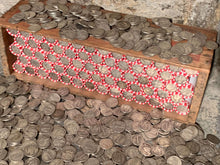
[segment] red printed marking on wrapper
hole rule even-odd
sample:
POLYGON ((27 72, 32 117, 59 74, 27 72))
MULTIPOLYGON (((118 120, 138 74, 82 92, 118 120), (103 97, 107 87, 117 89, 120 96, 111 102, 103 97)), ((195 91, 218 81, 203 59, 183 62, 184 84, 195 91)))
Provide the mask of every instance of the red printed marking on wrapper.
POLYGON ((105 95, 109 93, 110 89, 108 85, 107 84, 97 83, 96 87, 97 85, 97 92, 101 94, 104 94, 105 95))
POLYGON ((13 29, 9 30, 11 29, 7 29, 5 30, 9 33, 8 34, 16 38, 19 34, 19 31, 15 30, 16 32, 16 34, 15 34, 10 31, 15 29, 13 29))
POLYGON ((72 79, 72 80, 71 84, 75 87, 78 88, 82 88, 84 86, 85 82, 83 79, 81 79, 78 75, 76 76, 72 79))
POLYGON ((22 51, 23 51, 23 47, 18 44, 15 42, 13 42, 9 47, 10 52, 14 55, 17 56, 21 55, 22 51), (13 49, 13 48, 16 49, 18 49, 19 52, 15 52, 13 49))
POLYGON ((180 115, 187 115, 189 112, 189 108, 190 106, 188 102, 186 101, 184 102, 182 102, 178 104, 176 104, 174 108, 177 114, 178 113, 180 115))
POLYGON ((149 100, 148 103, 151 107, 156 108, 162 107, 161 106, 161 100, 159 96, 152 95, 154 96, 149 96, 149 100))
POLYGON ((89 79, 90 80, 85 81, 84 88, 89 91, 91 92, 97 90, 97 87, 93 80, 89 79))
POLYGON ((174 107, 176 107, 171 103, 171 99, 169 98, 167 99, 165 99, 167 100, 163 102, 161 106, 162 109, 167 112, 173 112, 174 111, 174 107))
POLYGON ((184 85, 180 86, 179 90, 181 95, 184 97, 182 98, 188 99, 193 97, 194 93, 194 86, 193 85, 189 83, 185 83, 184 85))
POLYGON ((121 95, 121 89, 119 87, 115 86, 111 88, 110 87, 109 95, 115 98, 119 98, 121 95))
POLYGON ((51 81, 56 82, 60 81, 60 75, 53 71, 51 71, 50 73, 49 71, 48 77, 51 81))
POLYGON ((47 79, 48 77, 49 72, 43 68, 41 66, 41 69, 40 67, 36 73, 37 76, 42 79, 47 79))
POLYGON ((19 62, 18 60, 15 63, 13 63, 12 67, 14 71, 16 71, 17 73, 24 73, 25 72, 25 65, 19 62), (17 67, 20 67, 20 69, 18 70, 18 68, 17 67), (16 66, 18 66, 16 67, 16 66))
POLYGON ((149 102, 149 97, 147 96, 142 92, 138 92, 138 94, 137 92, 134 98, 135 102, 139 104, 143 105, 149 102))

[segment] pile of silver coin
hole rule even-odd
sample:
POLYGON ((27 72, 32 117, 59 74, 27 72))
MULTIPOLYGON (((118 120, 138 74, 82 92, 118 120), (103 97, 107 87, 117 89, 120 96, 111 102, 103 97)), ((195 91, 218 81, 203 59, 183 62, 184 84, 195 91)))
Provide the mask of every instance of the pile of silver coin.
POLYGON ((29 0, 29 4, 20 5, 19 8, 20 12, 12 16, 9 20, 10 23, 15 24, 24 21, 30 25, 28 29, 32 32, 36 32, 42 29, 51 29, 58 28, 60 37, 71 40, 77 39, 80 40, 85 40, 90 36, 100 39, 104 39, 110 42, 115 47, 129 50, 142 51, 145 56, 151 56, 159 55, 160 58, 166 59, 177 58, 181 63, 185 64, 192 63, 192 58, 188 55, 193 54, 201 54, 204 46, 208 49, 212 50, 218 47, 217 43, 206 39, 208 38, 203 33, 192 33, 188 31, 184 31, 181 27, 172 24, 171 20, 167 18, 156 18, 152 19, 153 27, 152 27, 150 22, 148 22, 146 18, 132 15, 123 15, 120 13, 104 11, 100 6, 90 5, 84 7, 78 4, 67 3, 67 0, 48 0, 44 3, 37 0, 29 0), (179 42, 173 46, 172 41, 179 42))
POLYGON ((209 134, 205 137, 203 130, 198 124, 192 125, 188 125, 168 119, 162 117, 162 111, 159 109, 154 109, 149 113, 139 111, 128 105, 118 105, 118 100, 114 98, 110 98, 105 101, 96 100, 70 94, 68 88, 61 88, 57 90, 52 90, 40 85, 29 84, 18 80, 13 76, 7 77, 0 77, 0 164, 5 165, 94 165, 164 165, 220 165, 220 152, 219 145, 220 141, 216 136, 209 134))

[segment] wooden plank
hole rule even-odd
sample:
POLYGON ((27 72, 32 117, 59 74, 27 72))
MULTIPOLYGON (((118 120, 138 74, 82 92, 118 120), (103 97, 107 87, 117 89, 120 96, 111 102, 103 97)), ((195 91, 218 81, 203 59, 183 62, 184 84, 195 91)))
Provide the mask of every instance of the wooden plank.
POLYGON ((3 36, 3 32, 2 29, 4 28, 0 28, 0 47, 1 51, 0 56, 1 54, 1 60, 3 68, 3 74, 6 76, 10 75, 9 66, 8 62, 7 61, 7 55, 5 49, 6 45, 5 47, 3 36))
MULTIPOLYGON (((42 30, 36 33, 37 34, 42 35, 47 37, 51 37, 55 39, 61 40, 74 43, 92 47, 102 49, 109 51, 132 56, 145 59, 152 60, 166 64, 191 69, 208 73, 210 68, 211 64, 206 62, 207 60, 211 61, 213 56, 213 51, 209 51, 205 47, 203 51, 211 55, 208 57, 203 56, 204 52, 201 56, 195 55, 189 55, 194 59, 192 63, 187 65, 182 64, 177 60, 179 59, 174 58, 170 60, 166 60, 162 59, 157 55, 153 57, 147 57, 142 54, 142 52, 139 52, 131 50, 125 50, 120 48, 116 48, 114 47, 107 41, 90 37, 86 40, 82 41, 78 40, 74 40, 72 41, 63 39, 59 37, 59 34, 58 29, 53 29, 49 30, 42 30)), ((9 23, 8 20, 12 15, 18 12, 19 12, 18 7, 21 4, 28 3, 26 2, 28 1, 25 0, 21 1, 1 18, 0 19, 0 26, 2 26, 8 28, 16 29, 25 31, 29 32, 28 29, 28 24, 24 22, 19 23, 14 25, 9 23)), ((185 30, 193 32, 200 32, 204 34, 211 40, 216 40, 217 32, 212 30, 186 26, 187 25, 181 25, 177 24, 185 30)))
POLYGON ((200 72, 200 73, 197 80, 196 86, 194 91, 194 95, 192 101, 190 109, 190 112, 188 116, 188 123, 195 123, 202 101, 206 87, 209 75, 209 74, 204 72, 200 72))
POLYGON ((175 112, 168 112, 164 111, 163 115, 164 113, 164 117, 173 119, 174 120, 181 121, 179 122, 189 123, 188 120, 188 115, 180 115, 175 112))
POLYGON ((9 45, 13 42, 13 38, 9 35, 7 33, 5 29, 6 28, 0 28, 0 44, 1 54, 0 52, 2 62, 3 70, 4 75, 7 76, 11 74, 13 70, 12 65, 15 61, 16 60, 16 56, 12 55, 9 49, 9 45))

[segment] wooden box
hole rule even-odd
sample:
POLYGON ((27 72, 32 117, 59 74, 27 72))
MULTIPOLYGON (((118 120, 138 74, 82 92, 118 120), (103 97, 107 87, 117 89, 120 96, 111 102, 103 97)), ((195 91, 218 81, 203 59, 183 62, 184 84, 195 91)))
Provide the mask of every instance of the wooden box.
MULTIPOLYGON (((203 47, 203 51, 201 55, 190 55, 193 59, 192 63, 186 65, 182 64, 175 58, 168 60, 161 59, 157 55, 153 57, 147 57, 142 54, 142 52, 138 52, 131 50, 126 50, 119 48, 115 48, 108 42, 104 40, 98 39, 91 37, 84 41, 76 40, 71 41, 60 38, 59 35, 58 29, 51 30, 41 30, 35 34, 45 37, 48 37, 56 40, 57 41, 64 41, 74 45, 80 45, 95 48, 98 52, 99 50, 117 53, 121 55, 125 58, 128 56, 137 58, 139 61, 142 59, 148 60, 154 63, 161 63, 168 66, 172 66, 195 72, 196 78, 192 81, 194 81, 194 86, 193 90, 194 94, 190 102, 189 113, 182 115, 177 114, 174 110, 173 112, 164 111, 164 117, 168 117, 177 120, 187 123, 195 123, 196 119, 202 100, 205 89, 209 75, 210 70, 213 56, 213 52, 203 47)), ((5 76, 13 74, 19 79, 24 81, 33 83, 42 84, 48 87, 53 88, 68 87, 73 94, 82 95, 86 97, 99 99, 104 100, 110 97, 109 93, 104 95, 99 93, 95 90, 90 90, 83 88, 79 88, 75 87, 71 84, 67 85, 58 81, 51 81, 49 78, 43 79, 35 75, 31 76, 24 73, 18 73, 13 70, 13 65, 18 58, 10 52, 10 46, 14 41, 13 37, 7 33, 7 29, 14 29, 18 31, 26 32, 31 33, 28 30, 28 24, 23 22, 14 25, 9 23, 8 20, 11 16, 19 11, 18 6, 25 3, 28 1, 22 0, 15 6, 0 18, 0 36, 1 57, 3 65, 3 69, 5 76)), ((200 32, 206 35, 209 40, 216 40, 216 32, 211 30, 204 29, 182 25, 178 25, 183 29, 195 33, 200 32)), ((138 104, 137 101, 127 101, 119 96, 119 104, 129 104, 135 108, 146 111, 150 111, 153 107, 146 104, 138 104)))

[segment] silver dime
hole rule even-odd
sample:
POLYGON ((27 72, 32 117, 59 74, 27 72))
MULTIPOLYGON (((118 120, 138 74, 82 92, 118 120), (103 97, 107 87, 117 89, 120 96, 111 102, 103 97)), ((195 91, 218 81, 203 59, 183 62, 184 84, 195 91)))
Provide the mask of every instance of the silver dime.
POLYGON ((209 40, 207 41, 206 42, 205 46, 207 49, 214 50, 218 48, 218 44, 216 42, 209 40))
POLYGON ((149 56, 160 55, 161 51, 161 48, 157 46, 152 46, 143 51, 143 53, 145 56, 149 56))
POLYGON ((47 30, 56 28, 57 26, 57 22, 53 21, 50 22, 41 24, 41 26, 42 28, 47 30))
POLYGON ((192 62, 192 57, 183 55, 181 56, 179 56, 178 59, 182 64, 188 64, 192 62))
POLYGON ((125 30, 129 29, 131 25, 130 24, 129 22, 125 21, 120 21, 116 23, 116 27, 120 30, 125 30))
POLYGON ((12 161, 19 161, 23 159, 24 155, 23 151, 20 149, 16 149, 11 151, 10 150, 8 157, 9 155, 9 160, 12 161))
POLYGON ((51 149, 45 149, 47 150, 43 150, 42 155, 41 157, 44 162, 48 163, 55 159, 56 155, 56 151, 55 151, 51 149))

